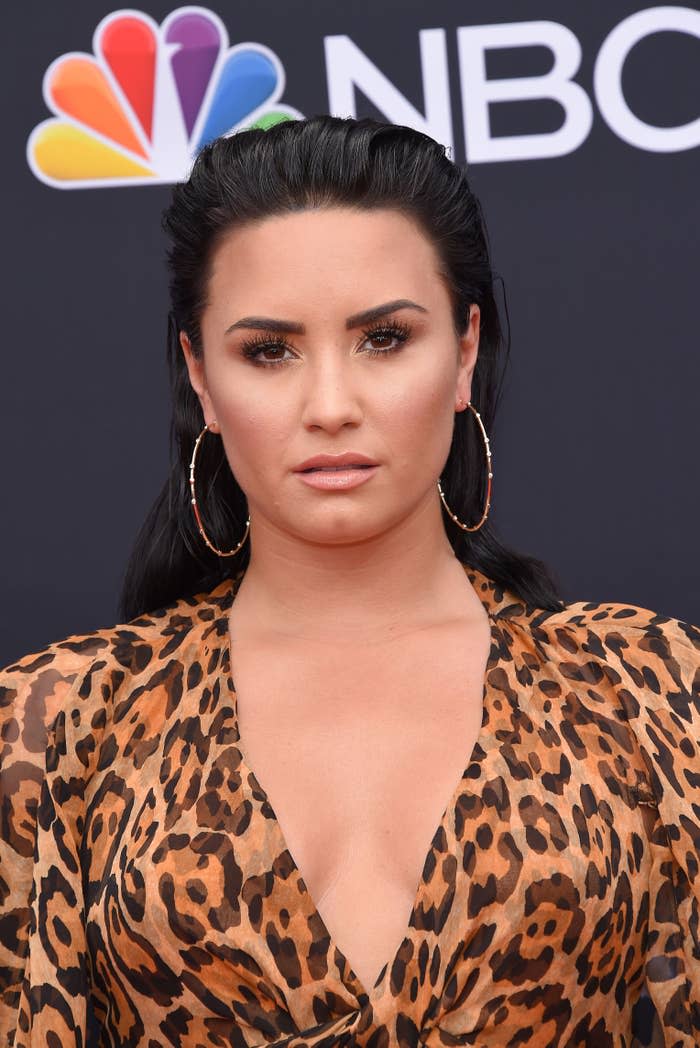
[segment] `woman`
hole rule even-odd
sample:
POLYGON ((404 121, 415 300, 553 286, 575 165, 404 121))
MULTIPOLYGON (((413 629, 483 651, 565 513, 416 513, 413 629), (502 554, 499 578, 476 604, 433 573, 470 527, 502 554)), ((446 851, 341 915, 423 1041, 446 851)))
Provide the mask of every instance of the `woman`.
POLYGON ((2 673, 2 1043, 81 1046, 90 1017, 100 1045, 259 1046, 568 1045, 695 1045, 700 1039, 700 630, 686 623, 621 603, 562 603, 544 563, 503 548, 489 520, 492 467, 490 443, 503 345, 483 220, 465 175, 434 141, 409 128, 319 116, 217 140, 201 154, 168 209, 172 306, 169 348, 173 382, 175 466, 137 541, 125 578, 121 625, 58 641, 2 673))

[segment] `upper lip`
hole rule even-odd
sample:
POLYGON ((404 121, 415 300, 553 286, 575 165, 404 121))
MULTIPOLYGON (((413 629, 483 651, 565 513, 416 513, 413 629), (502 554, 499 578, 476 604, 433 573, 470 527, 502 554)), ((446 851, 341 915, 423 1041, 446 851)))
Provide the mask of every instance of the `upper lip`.
POLYGON ((303 471, 314 468, 367 465, 371 466, 377 464, 374 460, 362 454, 356 452, 348 451, 343 453, 334 455, 328 454, 323 454, 314 456, 304 461, 295 468, 296 472, 303 471))

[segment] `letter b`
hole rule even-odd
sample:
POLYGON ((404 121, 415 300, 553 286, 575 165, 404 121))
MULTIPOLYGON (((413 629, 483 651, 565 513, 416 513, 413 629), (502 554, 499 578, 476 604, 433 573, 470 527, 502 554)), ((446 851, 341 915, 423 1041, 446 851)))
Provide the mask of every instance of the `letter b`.
POLYGON ((470 162, 482 162, 544 158, 568 154, 578 148, 589 134, 593 119, 591 102, 583 88, 571 79, 577 72, 581 59, 581 46, 573 32, 560 24, 549 21, 533 21, 457 28, 462 105, 465 129, 466 158, 470 162), (551 133, 493 137, 490 128, 489 103, 543 98, 556 100, 564 109, 565 117, 562 127, 551 133), (545 46, 553 52, 554 65, 548 73, 540 76, 490 80, 486 76, 485 51, 490 48, 508 48, 535 45, 545 46))

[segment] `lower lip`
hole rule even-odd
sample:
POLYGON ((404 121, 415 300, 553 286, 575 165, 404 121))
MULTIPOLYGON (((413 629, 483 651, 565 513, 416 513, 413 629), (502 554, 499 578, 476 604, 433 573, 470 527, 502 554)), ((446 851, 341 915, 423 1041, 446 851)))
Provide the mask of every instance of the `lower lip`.
POLYGON ((339 470, 320 470, 312 472, 298 472, 297 476, 308 485, 317 489, 332 490, 347 490, 362 484, 377 472, 378 466, 370 466, 362 468, 350 468, 339 470))

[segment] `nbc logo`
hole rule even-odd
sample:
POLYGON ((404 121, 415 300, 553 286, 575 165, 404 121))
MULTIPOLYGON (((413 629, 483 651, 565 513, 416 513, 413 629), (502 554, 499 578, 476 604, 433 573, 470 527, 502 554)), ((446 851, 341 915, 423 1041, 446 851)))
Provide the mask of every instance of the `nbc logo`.
POLYGON ((229 48, 228 32, 219 18, 206 8, 185 6, 172 12, 160 26, 144 12, 120 9, 103 19, 94 31, 92 55, 74 52, 58 57, 47 69, 43 83, 44 100, 57 117, 38 124, 27 142, 27 160, 36 178, 56 188, 79 188, 177 182, 186 177, 197 150, 217 136, 250 127, 266 128, 277 122, 303 116, 298 110, 278 102, 285 88, 284 68, 276 55, 262 44, 246 42, 229 48))

